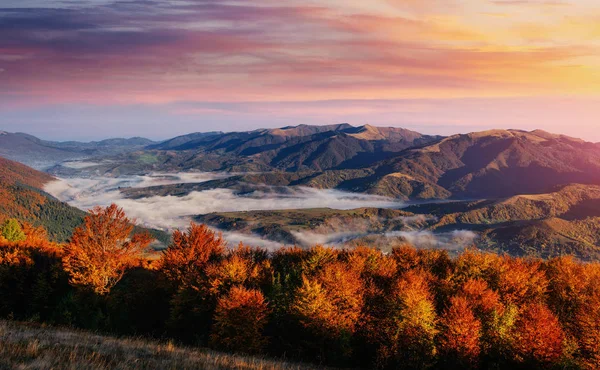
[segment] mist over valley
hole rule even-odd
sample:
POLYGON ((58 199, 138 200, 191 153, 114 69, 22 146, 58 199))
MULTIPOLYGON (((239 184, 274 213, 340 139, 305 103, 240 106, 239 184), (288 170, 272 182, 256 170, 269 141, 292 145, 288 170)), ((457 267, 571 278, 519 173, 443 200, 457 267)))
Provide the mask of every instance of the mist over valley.
MULTIPOLYGON (((349 192, 332 189, 319 189, 304 187, 258 185, 248 186, 243 189, 217 188, 195 191, 182 195, 156 195, 129 197, 128 191, 150 190, 168 186, 188 184, 205 184, 210 181, 231 178, 235 174, 219 173, 157 173, 140 176, 109 177, 105 176, 75 177, 55 180, 45 185, 44 190, 56 198, 82 210, 87 210, 97 206, 107 206, 114 203, 121 207, 142 226, 169 231, 186 228, 191 221, 202 221, 222 232, 231 246, 241 242, 251 245, 272 249, 287 245, 295 245, 306 247, 316 244, 335 246, 356 245, 376 237, 375 245, 389 249, 406 241, 422 247, 446 247, 453 238, 448 232, 437 236, 433 232, 421 230, 437 218, 431 216, 406 214, 402 211, 389 222, 382 215, 374 218, 360 214, 361 209, 381 212, 388 208, 392 213, 408 205, 402 200, 382 196, 349 192), (265 228, 265 219, 253 221, 253 228, 240 228, 220 222, 214 218, 221 214, 248 216, 257 211, 272 211, 275 215, 298 210, 287 222, 291 224, 308 225, 304 230, 293 230, 278 234, 265 228), (317 223, 311 216, 322 212, 329 213, 327 218, 317 223), (359 213, 340 212, 354 210, 359 213), (384 228, 380 225, 387 222, 384 228)), ((66 163, 73 168, 85 168, 90 162, 80 164, 66 163)), ((464 247, 475 239, 474 234, 467 241, 459 244, 464 247)))

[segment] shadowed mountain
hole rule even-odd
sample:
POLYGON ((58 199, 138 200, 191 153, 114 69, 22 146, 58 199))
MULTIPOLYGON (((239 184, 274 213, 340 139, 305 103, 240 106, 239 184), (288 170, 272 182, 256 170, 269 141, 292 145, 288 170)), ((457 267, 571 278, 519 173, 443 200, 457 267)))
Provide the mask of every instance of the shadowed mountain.
MULTIPOLYGON (((238 182, 283 186, 298 185, 326 189, 332 188, 404 199, 462 199, 499 198, 522 194, 546 193, 557 186, 575 183, 600 185, 600 146, 577 139, 539 131, 497 130, 459 135, 441 139, 427 137, 402 129, 384 129, 367 126, 356 128, 343 126, 328 126, 329 130, 306 136, 283 135, 275 136, 272 132, 295 130, 299 127, 248 133, 226 134, 203 143, 204 150, 173 152, 156 151, 131 153, 103 167, 92 167, 87 171, 114 174, 126 173, 132 168, 139 172, 151 170, 190 170, 247 172, 226 181, 210 184, 223 187, 238 186, 238 182), (142 164, 149 157, 154 158, 151 165, 142 164), (274 145, 279 149, 270 149, 274 145)), ((195 185, 184 185, 192 189, 195 185)))
POLYGON ((34 136, 22 133, 11 133, 0 131, 0 155, 4 157, 23 163, 38 169, 46 167, 68 160, 87 158, 97 156, 112 155, 132 150, 140 149, 154 142, 145 138, 115 139, 110 139, 92 142, 79 142, 73 141, 63 142, 45 141, 34 136))
POLYGON ((496 130, 448 137, 437 143, 420 148, 407 150, 392 158, 373 166, 376 175, 364 182, 363 189, 371 189, 384 188, 373 192, 394 195, 394 191, 400 189, 408 182, 440 190, 438 194, 444 193, 439 188, 445 189, 447 196, 458 198, 484 198, 504 197, 518 194, 546 192, 556 186, 573 183, 600 184, 600 150, 597 145, 561 135, 555 135, 540 131, 527 132, 515 130, 496 130))
MULTIPOLYGON (((299 125, 275 129, 266 129, 244 132, 193 134, 181 136, 155 145, 150 145, 144 150, 109 158, 101 165, 89 168, 88 171, 113 175, 145 173, 149 171, 197 170, 206 171, 255 172, 278 171, 294 172, 299 171, 311 171, 318 172, 332 169, 341 170, 367 167, 379 161, 393 157, 405 149, 432 143, 438 141, 441 137, 423 135, 409 130, 398 128, 378 128, 371 126, 354 127, 347 124, 320 126, 299 125)), ((62 174, 68 171, 63 168, 54 168, 53 173, 62 174)))
MULTIPOLYGON (((240 158, 247 158, 249 162, 255 162, 275 169, 288 171, 305 170, 323 170, 335 168, 355 168, 364 166, 389 157, 406 148, 431 142, 439 138, 422 135, 409 130, 398 128, 378 128, 370 126, 354 127, 347 124, 319 126, 300 125, 274 129, 264 129, 247 132, 236 132, 223 134, 209 133, 200 137, 193 133, 186 142, 186 137, 181 137, 148 148, 187 151, 196 151, 206 155, 215 154, 240 158), (173 140, 180 144, 174 147, 173 140)), ((193 162, 197 156, 188 160, 193 162)), ((185 160, 182 165, 187 165, 185 160)))

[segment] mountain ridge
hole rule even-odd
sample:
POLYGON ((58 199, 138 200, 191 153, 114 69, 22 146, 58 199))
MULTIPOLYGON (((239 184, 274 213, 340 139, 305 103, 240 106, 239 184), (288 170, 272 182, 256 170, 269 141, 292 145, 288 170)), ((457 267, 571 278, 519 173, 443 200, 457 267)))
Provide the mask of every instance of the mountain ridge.
POLYGON ((19 132, 13 133, 5 131, 0 131, 0 156, 17 161, 38 169, 42 169, 63 161, 88 158, 90 157, 116 154, 132 150, 144 148, 154 142, 148 139, 139 137, 125 138, 113 138, 97 141, 84 142, 72 141, 67 141, 61 142, 44 140, 30 134, 19 132))

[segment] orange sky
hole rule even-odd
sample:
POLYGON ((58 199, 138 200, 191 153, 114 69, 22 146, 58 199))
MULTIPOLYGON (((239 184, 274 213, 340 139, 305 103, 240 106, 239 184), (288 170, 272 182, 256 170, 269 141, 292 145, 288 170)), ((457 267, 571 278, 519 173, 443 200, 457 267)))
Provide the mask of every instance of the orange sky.
MULTIPOLYGON (((246 129, 283 124, 348 122, 354 124, 395 125, 444 134, 502 126, 527 129, 542 128, 600 141, 595 129, 600 112, 600 2, 596 0, 468 0, 278 1, 272 0, 120 1, 91 0, 78 2, 26 0, 4 0, 0 6, 0 98, 0 129, 47 133, 53 125, 75 137, 96 137, 102 114, 107 122, 108 135, 136 133, 149 115, 171 122, 170 129, 177 133, 216 129, 246 129)), ((166 137, 171 133, 154 126, 161 122, 149 120, 150 135, 166 137)))

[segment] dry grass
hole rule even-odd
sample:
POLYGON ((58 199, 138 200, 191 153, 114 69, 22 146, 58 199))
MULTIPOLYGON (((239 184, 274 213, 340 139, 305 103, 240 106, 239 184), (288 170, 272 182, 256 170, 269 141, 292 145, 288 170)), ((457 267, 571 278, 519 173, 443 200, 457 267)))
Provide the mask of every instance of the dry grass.
POLYGON ((317 367, 288 363, 260 358, 225 354, 202 349, 179 347, 168 342, 162 343, 136 339, 122 339, 93 334, 88 332, 51 328, 4 321, 0 321, 0 369, 262 369, 266 370, 285 369, 313 369, 317 367))

